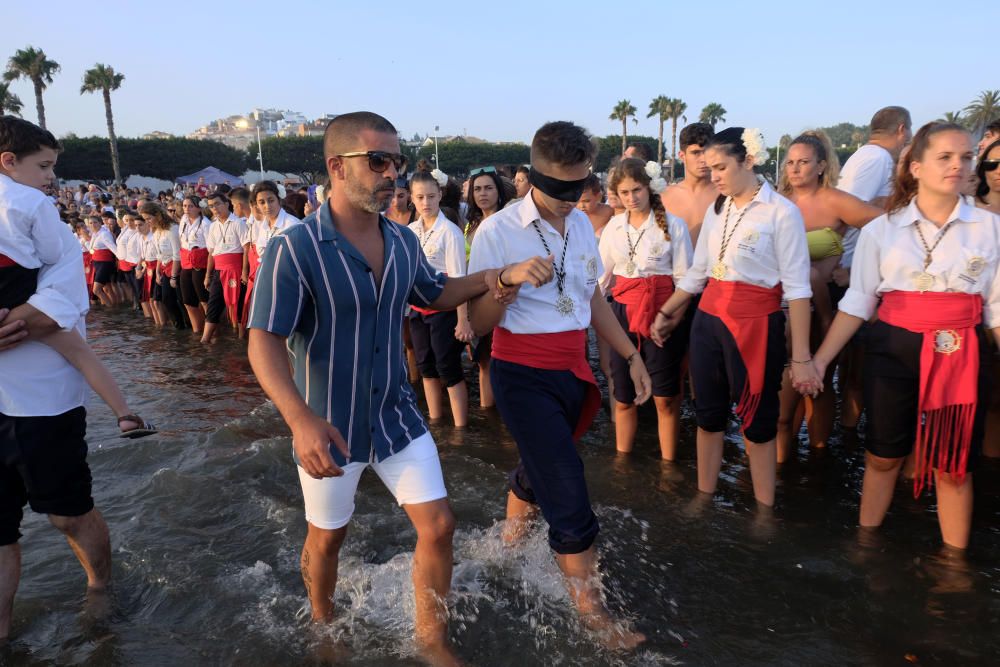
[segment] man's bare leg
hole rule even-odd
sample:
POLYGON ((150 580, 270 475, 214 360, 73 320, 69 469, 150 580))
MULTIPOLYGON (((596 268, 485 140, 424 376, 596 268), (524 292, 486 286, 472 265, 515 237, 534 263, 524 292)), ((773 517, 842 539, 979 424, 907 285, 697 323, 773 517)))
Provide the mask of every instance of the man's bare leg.
POLYGON ((448 640, 447 609, 447 597, 450 590, 453 561, 453 537, 455 525, 455 519, 446 498, 428 502, 403 506, 416 529, 417 539, 413 560, 412 576, 415 599, 415 638, 421 657, 431 665, 454 666, 462 664, 453 651, 448 640))
POLYGON ((95 508, 81 516, 71 517, 48 515, 50 522, 64 534, 71 548, 84 569, 88 580, 88 589, 95 591, 104 591, 110 582, 111 566, 111 552, 108 526, 99 511, 95 508))
POLYGON ((596 550, 593 545, 585 551, 577 554, 556 554, 557 562, 567 580, 567 586, 571 597, 585 625, 599 635, 601 642, 611 649, 622 650, 630 650, 645 641, 646 637, 641 633, 630 630, 625 626, 612 618, 605 605, 600 592, 596 550))
POLYGON ((538 507, 517 497, 513 492, 509 491, 507 499, 506 518, 502 533, 502 539, 507 546, 511 546, 521 541, 526 534, 529 524, 538 515, 538 507))
POLYGON ((347 534, 347 526, 333 530, 323 529, 308 523, 308 531, 301 555, 300 563, 301 573, 311 607, 313 621, 328 621, 332 619, 334 610, 333 598, 338 577, 339 551, 347 534))
POLYGON ((12 621, 12 613, 14 597, 19 583, 21 559, 21 552, 20 547, 17 543, 0 547, 0 646, 9 638, 12 621))

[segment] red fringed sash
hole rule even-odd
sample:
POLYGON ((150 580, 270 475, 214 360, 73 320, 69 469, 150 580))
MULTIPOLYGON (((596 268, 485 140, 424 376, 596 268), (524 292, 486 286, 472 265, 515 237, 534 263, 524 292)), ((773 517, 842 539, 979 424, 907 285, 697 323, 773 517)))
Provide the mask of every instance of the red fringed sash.
POLYGON ((629 278, 615 275, 615 284, 612 290, 612 295, 615 300, 625 305, 629 329, 641 339, 649 338, 651 326, 658 310, 670 297, 674 291, 674 281, 671 275, 655 275, 644 278, 629 278))

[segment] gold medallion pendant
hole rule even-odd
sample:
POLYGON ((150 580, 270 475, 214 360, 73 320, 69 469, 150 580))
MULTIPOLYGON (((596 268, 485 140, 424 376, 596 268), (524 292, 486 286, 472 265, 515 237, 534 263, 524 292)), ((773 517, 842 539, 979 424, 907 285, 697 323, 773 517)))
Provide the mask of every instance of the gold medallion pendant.
POLYGON ((717 262, 711 269, 711 276, 717 280, 723 280, 727 273, 727 268, 725 264, 721 262, 717 262))
POLYGON ((626 273, 630 276, 634 275, 636 271, 637 267, 636 263, 630 259, 625 266, 626 273))
POLYGON ((564 294, 560 294, 555 303, 555 307, 558 312, 565 316, 573 315, 575 308, 574 300, 564 294))
POLYGON ((962 341, 962 337, 954 330, 938 330, 934 332, 934 348, 935 352, 949 355, 961 349, 962 341))
POLYGON ((913 281, 915 287, 922 293, 930 290, 934 284, 934 276, 925 271, 918 274, 913 281))

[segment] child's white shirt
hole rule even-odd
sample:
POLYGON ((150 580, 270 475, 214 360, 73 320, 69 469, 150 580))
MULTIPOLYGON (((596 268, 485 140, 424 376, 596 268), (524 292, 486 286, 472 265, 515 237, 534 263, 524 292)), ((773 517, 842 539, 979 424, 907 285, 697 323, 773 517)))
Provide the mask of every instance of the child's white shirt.
POLYGON ((4 174, 0 174, 0 252, 22 267, 31 269, 54 264, 59 260, 63 250, 62 241, 65 224, 60 218, 57 210, 48 196, 39 190, 16 182, 4 174))

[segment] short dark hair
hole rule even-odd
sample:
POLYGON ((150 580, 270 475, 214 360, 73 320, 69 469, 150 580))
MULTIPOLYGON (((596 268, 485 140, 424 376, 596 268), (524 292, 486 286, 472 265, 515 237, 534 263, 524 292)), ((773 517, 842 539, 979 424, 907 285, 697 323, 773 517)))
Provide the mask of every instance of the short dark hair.
POLYGON ((62 146, 52 133, 28 121, 9 115, 0 116, 0 153, 11 152, 19 159, 37 152, 46 147, 54 149, 58 152, 62 151, 62 146))
POLYGON ((896 132, 899 126, 912 127, 912 123, 910 114, 908 110, 899 106, 888 106, 877 111, 873 116, 870 123, 870 129, 871 133, 891 134, 896 132))
POLYGON ((630 148, 636 149, 637 157, 641 159, 645 162, 651 161, 653 158, 653 153, 651 147, 647 144, 643 142, 631 142, 626 146, 626 151, 630 148))
POLYGON ((357 149, 357 137, 363 130, 370 130, 381 133, 398 135, 396 128, 385 118, 372 112, 358 111, 337 116, 329 122, 325 130, 323 143, 324 149, 324 159, 339 154, 357 149))
POLYGON ((231 206, 229 199, 226 194, 227 193, 217 190, 209 193, 205 196, 205 200, 208 201, 215 199, 218 199, 222 201, 231 206))
POLYGON ((526 166, 522 165, 517 167, 515 171, 515 177, 517 173, 523 174, 527 177, 530 173, 530 169, 526 166))
POLYGON ((229 193, 229 197, 231 201, 238 201, 245 204, 249 204, 250 196, 250 191, 245 187, 239 186, 232 189, 229 193))
POLYGON ((600 178, 592 173, 587 176, 584 185, 585 191, 600 194, 603 198, 603 187, 600 178))
POLYGON ((567 121, 555 121, 544 124, 534 135, 531 146, 531 159, 532 163, 539 160, 560 166, 572 166, 582 164, 592 165, 597 155, 597 146, 587 131, 583 128, 567 121))
POLYGON ((706 146, 709 141, 714 134, 714 129, 710 124, 698 122, 687 125, 680 131, 679 138, 680 150, 684 151, 691 145, 706 146))
POLYGON ((984 134, 989 133, 1000 134, 1000 116, 986 125, 984 129, 984 134))

